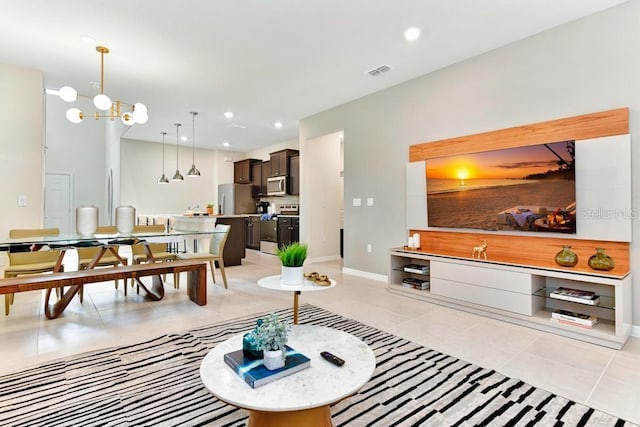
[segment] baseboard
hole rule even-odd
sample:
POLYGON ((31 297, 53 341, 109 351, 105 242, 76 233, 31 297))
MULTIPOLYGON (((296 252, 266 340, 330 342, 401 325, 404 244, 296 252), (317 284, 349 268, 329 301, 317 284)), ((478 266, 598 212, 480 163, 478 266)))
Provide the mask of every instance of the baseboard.
POLYGON ((631 336, 634 337, 640 338, 640 325, 632 325, 631 330, 631 336))
POLYGON ((334 255, 330 256, 310 258, 306 260, 308 264, 324 262, 336 261, 340 261, 341 257, 338 255, 334 255))
POLYGON ((342 271, 345 274, 361 277, 373 280, 388 283, 388 276, 379 274, 372 273, 364 271, 347 268, 343 268, 342 271))

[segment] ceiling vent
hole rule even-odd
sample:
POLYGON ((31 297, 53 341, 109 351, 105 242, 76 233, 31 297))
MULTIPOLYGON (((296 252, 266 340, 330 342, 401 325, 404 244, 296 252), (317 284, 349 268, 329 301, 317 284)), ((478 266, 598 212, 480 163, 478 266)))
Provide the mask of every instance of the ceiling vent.
POLYGON ((370 75, 374 77, 378 76, 383 73, 385 73, 391 70, 391 67, 385 64, 382 65, 372 69, 367 72, 370 75))

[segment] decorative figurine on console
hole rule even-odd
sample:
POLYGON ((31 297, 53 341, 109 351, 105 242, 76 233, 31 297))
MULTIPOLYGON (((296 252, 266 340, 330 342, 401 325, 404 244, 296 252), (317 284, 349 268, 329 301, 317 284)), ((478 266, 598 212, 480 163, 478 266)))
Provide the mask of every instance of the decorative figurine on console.
POLYGON ((473 258, 480 258, 480 256, 483 256, 486 261, 487 257, 486 250, 488 246, 486 240, 483 240, 482 244, 473 248, 472 255, 473 258))

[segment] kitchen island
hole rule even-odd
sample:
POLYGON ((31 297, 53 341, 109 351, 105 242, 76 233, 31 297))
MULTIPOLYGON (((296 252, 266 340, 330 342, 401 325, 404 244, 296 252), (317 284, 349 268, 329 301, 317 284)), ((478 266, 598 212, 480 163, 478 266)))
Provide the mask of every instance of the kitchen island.
MULTIPOLYGON (((224 224, 231 225, 231 227, 223 253, 224 265, 229 266, 240 265, 242 260, 246 255, 245 247, 246 237, 246 215, 177 215, 172 217, 175 218, 174 229, 184 231, 212 231, 216 224, 224 224)), ((207 243, 202 243, 198 249, 201 252, 208 252, 209 248, 207 243)))

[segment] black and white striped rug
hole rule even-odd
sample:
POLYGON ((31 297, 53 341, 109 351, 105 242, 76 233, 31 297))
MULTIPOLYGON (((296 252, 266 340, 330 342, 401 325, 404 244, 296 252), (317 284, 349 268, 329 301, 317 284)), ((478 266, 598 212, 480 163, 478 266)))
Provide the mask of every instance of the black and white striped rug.
MULTIPOLYGON (((199 378, 199 364, 210 348, 231 336, 252 329, 260 314, 161 337, 134 345, 100 350, 46 363, 33 368, 0 377, 0 426, 245 426, 248 413, 215 399, 202 385, 199 378)), ((332 327, 353 334, 368 343, 376 355, 377 367, 372 378, 359 393, 332 406, 333 423, 337 426, 530 426, 632 426, 625 421, 497 373, 429 349, 380 330, 309 305, 300 308, 300 322, 332 327)), ((280 315, 291 316, 291 310, 283 310, 280 315)))

